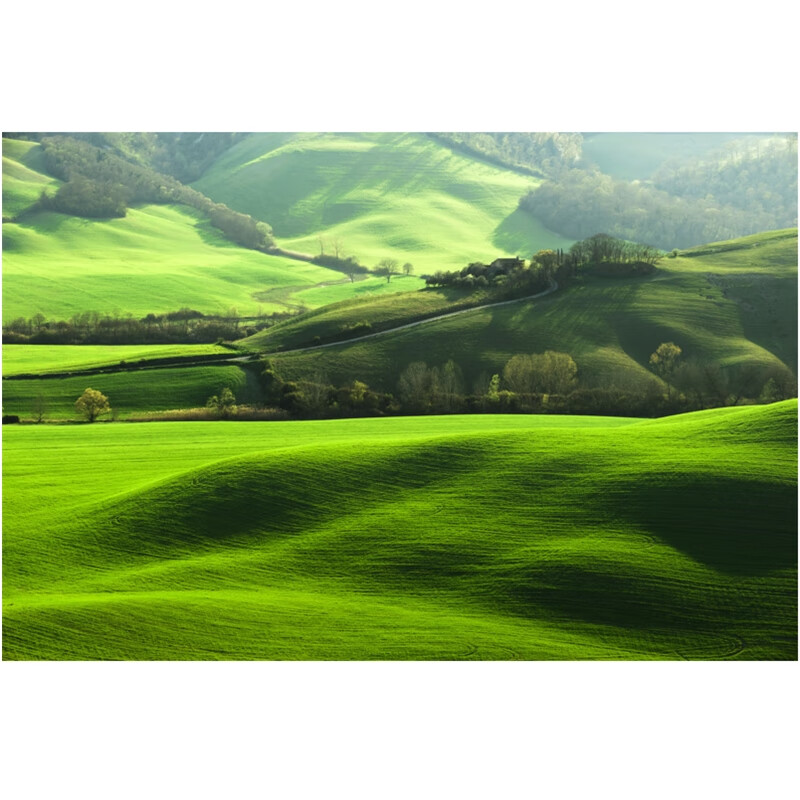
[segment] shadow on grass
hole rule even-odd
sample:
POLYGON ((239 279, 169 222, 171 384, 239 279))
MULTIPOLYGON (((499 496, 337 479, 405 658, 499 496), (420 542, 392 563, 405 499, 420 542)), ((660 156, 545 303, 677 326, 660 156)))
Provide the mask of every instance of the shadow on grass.
POLYGON ((633 522, 675 549, 708 566, 731 575, 758 576, 777 570, 797 569, 797 491, 795 486, 719 476, 676 476, 660 485, 643 486, 632 492, 624 512, 633 522))

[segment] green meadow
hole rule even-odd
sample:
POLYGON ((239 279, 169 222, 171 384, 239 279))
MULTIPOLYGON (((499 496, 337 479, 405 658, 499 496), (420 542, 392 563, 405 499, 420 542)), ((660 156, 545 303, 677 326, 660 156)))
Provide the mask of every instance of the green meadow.
POLYGON ((302 252, 319 253, 321 236, 327 252, 333 252, 333 243, 338 240, 346 254, 352 254, 370 268, 386 256, 413 263, 419 273, 459 267, 476 260, 492 260, 501 254, 519 254, 525 257, 545 247, 568 247, 572 241, 549 231, 516 207, 521 196, 536 184, 538 180, 453 152, 423 134, 273 134, 252 134, 221 156, 194 186, 217 201, 270 223, 281 246, 302 252))
POLYGON ((167 358, 201 356, 219 354, 222 358, 235 355, 230 349, 215 345, 14 345, 4 345, 2 349, 2 376, 12 375, 53 373, 100 368, 118 365, 122 361, 129 362, 167 358))
POLYGON ((582 417, 502 416, 437 417, 276 423, 172 423, 65 426, 13 426, 3 432, 3 657, 9 659, 797 659, 797 402, 717 410, 652 421, 582 417))
POLYGON ((289 379, 321 370, 334 382, 357 378, 385 391, 394 391, 398 374, 413 360, 439 365, 452 358, 460 364, 469 383, 483 373, 498 373, 513 354, 556 350, 570 353, 584 375, 607 376, 624 372, 634 380, 651 380, 647 359, 661 342, 672 341, 681 346, 685 358, 698 357, 729 365, 746 363, 766 367, 785 364, 794 370, 797 360, 797 230, 767 233, 697 249, 693 254, 661 259, 653 276, 632 278, 582 277, 573 284, 545 297, 494 308, 476 309, 456 316, 353 343, 296 354, 275 352, 310 344, 315 336, 335 338, 336 332, 362 321, 375 327, 393 327, 415 318, 448 312, 464 299, 463 293, 438 289, 399 295, 389 307, 384 299, 343 302, 287 321, 246 340, 245 344, 272 354, 280 371, 289 379))
POLYGON ((56 187, 61 184, 58 180, 43 173, 44 166, 41 146, 34 142, 2 138, 2 149, 3 170, 2 179, 2 205, 4 218, 13 218, 38 201, 42 191, 49 187, 56 187))
POLYGON ((124 419, 132 414, 140 415, 147 412, 204 407, 209 397, 218 394, 225 386, 232 390, 238 402, 244 404, 259 404, 262 398, 257 376, 252 370, 234 364, 202 364, 189 367, 167 367, 61 378, 38 378, 3 381, 3 409, 5 414, 13 414, 30 419, 42 399, 45 404, 45 418, 52 421, 79 420, 74 403, 87 387, 97 390, 108 397, 110 406, 119 418, 124 419))
POLYGON ((341 273, 304 262, 244 249, 228 242, 195 211, 184 207, 152 205, 129 209, 126 218, 93 221, 52 212, 36 212, 18 223, 6 223, 3 227, 3 318, 30 317, 40 312, 50 319, 64 319, 86 311, 130 313, 138 317, 190 307, 206 314, 225 314, 233 307, 243 316, 287 310, 285 305, 260 301, 255 294, 277 287, 309 287, 321 282, 341 280, 341 273))

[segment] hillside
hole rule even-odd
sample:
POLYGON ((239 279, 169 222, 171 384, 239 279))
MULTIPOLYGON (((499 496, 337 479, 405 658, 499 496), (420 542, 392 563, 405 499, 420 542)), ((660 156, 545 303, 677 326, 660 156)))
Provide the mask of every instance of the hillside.
POLYGON ((769 406, 719 410, 647 422, 620 419, 525 416, 442 417, 258 424, 228 423, 14 427, 4 432, 3 658, 12 659, 797 659, 797 403, 790 401, 769 406))
POLYGON ((342 274, 319 266, 241 248, 225 240, 199 213, 183 206, 149 205, 129 209, 124 219, 90 220, 47 211, 31 213, 19 222, 3 224, 3 321, 22 316, 27 318, 41 312, 49 319, 67 319, 74 314, 89 311, 130 313, 138 317, 189 307, 205 313, 226 313, 233 306, 243 315, 286 310, 286 304, 259 299, 254 295, 280 287, 308 288, 317 284, 342 280, 342 274))
POLYGON ((49 187, 56 187, 61 183, 51 176, 45 174, 41 148, 37 143, 3 138, 2 143, 3 168, 2 187, 2 211, 4 219, 12 219, 37 202, 43 190, 49 187))
POLYGON ((40 313, 52 321, 88 311, 130 313, 135 316, 172 311, 187 306, 208 314, 225 314, 233 306, 242 316, 318 307, 335 299, 392 293, 421 287, 422 281, 410 275, 389 283, 377 276, 362 276, 353 284, 341 272, 280 256, 268 255, 235 245, 213 226, 203 213, 182 205, 136 204, 120 219, 90 219, 31 208, 46 187, 57 188, 61 182, 47 174, 41 144, 4 138, 3 217, 10 220, 25 211, 24 218, 3 224, 3 322, 40 313))
POLYGON ((451 318, 353 343, 298 354, 278 353, 278 349, 311 345, 314 336, 332 336, 342 328, 360 321, 385 325, 390 311, 394 325, 425 314, 444 313, 465 299, 455 290, 427 290, 398 297, 390 309, 378 301, 346 302, 283 323, 244 342, 249 345, 275 354, 275 362, 284 376, 294 378, 322 370, 336 384, 356 378, 384 391, 395 391, 398 374, 412 361, 425 360, 430 366, 453 359, 462 367, 469 386, 482 374, 498 373, 512 355, 553 349, 570 353, 589 382, 608 381, 626 375, 625 381, 651 382, 648 358, 661 342, 672 341, 681 346, 685 357, 711 360, 724 366, 749 365, 764 367, 785 365, 795 372, 797 359, 797 230, 766 233, 726 243, 717 243, 660 261, 653 276, 630 278, 585 277, 547 297, 495 308, 477 309, 451 318))
POLYGON ((582 151, 584 163, 598 167, 604 173, 618 179, 627 180, 648 180, 664 163, 684 161, 704 155, 742 136, 735 133, 659 133, 655 132, 629 133, 604 132, 583 134, 582 151))
POLYGON ((222 154, 193 186, 217 201, 269 222, 281 246, 313 254, 320 251, 319 235, 325 240, 326 252, 332 252, 337 239, 344 251, 370 267, 386 256, 413 263, 418 273, 451 268, 476 260, 491 259, 502 253, 527 256, 544 247, 567 247, 571 241, 547 231, 516 207, 520 197, 539 180, 454 152, 423 134, 252 134, 222 154))

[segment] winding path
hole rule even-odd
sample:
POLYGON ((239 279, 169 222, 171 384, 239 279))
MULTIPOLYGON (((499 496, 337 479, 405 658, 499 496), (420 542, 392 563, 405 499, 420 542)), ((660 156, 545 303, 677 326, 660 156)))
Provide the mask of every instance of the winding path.
POLYGON ((540 298, 555 292, 558 288, 558 284, 554 279, 550 287, 542 292, 536 294, 510 300, 475 306, 426 318, 361 336, 323 344, 318 344, 300 348, 295 348, 269 353, 269 355, 281 355, 297 353, 348 344, 403 330, 424 324, 479 310, 504 306, 540 298))

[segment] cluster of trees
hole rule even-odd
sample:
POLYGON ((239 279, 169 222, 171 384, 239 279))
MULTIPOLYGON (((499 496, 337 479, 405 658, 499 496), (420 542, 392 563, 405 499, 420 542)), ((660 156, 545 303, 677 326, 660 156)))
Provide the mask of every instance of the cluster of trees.
POLYGON ((321 371, 300 380, 283 381, 273 361, 266 362, 262 377, 265 401, 297 417, 316 417, 464 413, 559 413, 621 415, 650 417, 749 402, 772 402, 797 395, 797 380, 787 367, 760 368, 752 365, 724 368, 717 364, 696 359, 683 360, 680 346, 668 341, 657 348, 650 359, 651 379, 626 371, 581 374, 575 360, 566 352, 550 351, 512 356, 497 374, 481 374, 469 388, 461 368, 453 359, 436 366, 419 360, 408 364, 399 376, 394 393, 375 391, 359 380, 336 388, 321 371))
POLYGON ((649 364, 654 373, 665 383, 668 400, 679 396, 691 410, 737 405, 745 399, 772 402, 797 396, 797 379, 790 369, 782 365, 763 367, 746 363, 741 365, 724 368, 718 363, 693 357, 685 359, 681 348, 673 342, 664 342, 650 355, 649 364))
POLYGON ((397 259, 389 258, 384 258, 373 268, 373 273, 387 279, 387 283, 391 281, 392 276, 402 273, 406 276, 412 275, 414 271, 414 267, 410 262, 406 262, 401 266, 397 259))
POLYGON ((349 256, 345 257, 332 254, 326 254, 323 252, 315 256, 311 259, 312 263, 327 267, 341 272, 348 276, 353 283, 356 276, 360 274, 364 274, 369 272, 368 268, 360 264, 355 256, 349 256))
POLYGON ((494 296, 513 298, 544 291, 551 285, 554 279, 565 281, 576 274, 576 266, 574 260, 562 250, 539 250, 532 255, 529 263, 518 257, 497 259, 488 265, 476 261, 459 270, 448 272, 438 271, 431 275, 425 276, 426 285, 430 287, 442 286, 463 288, 471 290, 488 289, 494 296))
POLYGON ((131 203, 143 202, 160 204, 169 203, 185 204, 207 215, 212 225, 235 243, 251 249, 268 250, 274 246, 272 231, 269 225, 212 200, 170 176, 159 173, 147 166, 132 163, 109 151, 72 137, 62 136, 44 136, 41 141, 48 172, 65 182, 53 196, 43 191, 39 202, 41 207, 79 216, 94 217, 122 217, 131 203))
POLYGON ((562 171, 557 181, 547 181, 521 198, 519 206, 543 222, 548 228, 575 239, 583 239, 598 231, 623 239, 648 242, 662 249, 685 248, 708 242, 733 238, 765 230, 786 226, 784 219, 772 213, 755 213, 721 203, 713 197, 678 197, 647 183, 618 181, 596 170, 571 169, 562 171))
POLYGON ((662 256, 662 251, 649 245, 618 239, 605 234, 598 234, 576 243, 569 249, 568 260, 575 271, 588 268, 603 274, 642 274, 651 272, 662 256))
POLYGON ((669 163, 660 168, 653 177, 653 183, 659 189, 684 198, 700 198, 713 197, 717 203, 736 208, 762 219, 769 220, 768 228, 794 227, 797 223, 797 173, 798 141, 796 133, 767 139, 755 138, 731 141, 714 154, 682 163, 669 163))
POLYGON ((398 412, 399 408, 390 394, 372 391, 366 383, 356 380, 336 388, 324 373, 319 370, 303 380, 284 380, 273 361, 267 360, 261 373, 262 392, 267 403, 274 405, 295 417, 368 416, 378 416, 398 412))
POLYGON ((247 337, 294 315, 290 312, 241 318, 235 309, 230 309, 226 316, 207 315, 192 309, 184 308, 177 311, 164 314, 149 313, 139 320, 130 314, 102 314, 95 312, 76 313, 68 320, 47 320, 43 314, 39 313, 28 319, 21 317, 3 325, 3 344, 126 344, 213 343, 220 340, 231 341, 247 337))
POLYGON ((453 149, 459 150, 505 167, 509 167, 538 177, 557 174, 566 167, 572 166, 582 158, 583 136, 579 133, 526 133, 522 132, 468 133, 451 132, 451 133, 428 134, 453 149))
MULTIPOLYGON (((198 179, 216 158, 247 135, 243 133, 223 132, 200 133, 194 132, 170 132, 162 133, 140 132, 73 132, 61 134, 93 145, 131 162, 172 176, 184 183, 190 183, 198 179)), ((3 135, 35 141, 39 141, 50 134, 34 133, 15 133, 3 135)))

